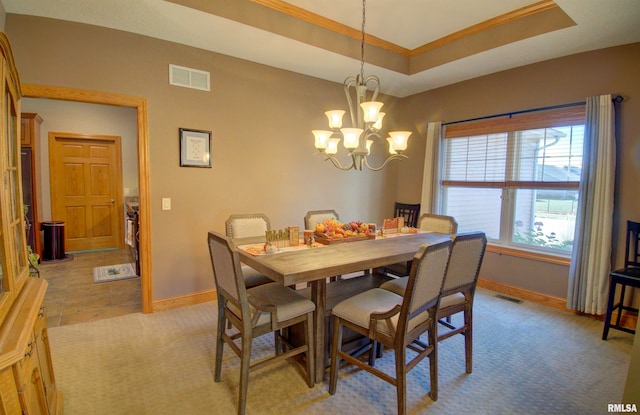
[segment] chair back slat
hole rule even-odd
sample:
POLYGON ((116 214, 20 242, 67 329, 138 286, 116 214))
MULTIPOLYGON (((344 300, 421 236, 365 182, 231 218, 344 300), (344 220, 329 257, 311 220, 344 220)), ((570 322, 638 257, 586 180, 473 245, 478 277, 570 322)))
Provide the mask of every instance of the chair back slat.
POLYGON ((486 249, 487 240, 484 232, 476 232, 457 235, 452 245, 450 258, 444 285, 443 292, 445 294, 452 292, 459 288, 474 284, 477 280, 484 254, 486 249))
POLYGON ((420 230, 440 233, 447 233, 453 236, 457 234, 458 225, 454 218, 450 216, 433 214, 428 213, 420 216, 418 223, 418 227, 420 230))
POLYGON ((254 214, 234 214, 229 217, 225 223, 226 227, 226 235, 231 238, 239 238, 259 236, 264 236, 266 231, 271 229, 270 219, 264 214, 260 213, 254 214))
POLYGON ((218 293, 227 296, 239 303, 242 295, 246 296, 244 284, 241 273, 240 267, 235 265, 238 260, 237 255, 233 250, 233 246, 228 238, 215 232, 209 232, 208 237, 208 241, 213 270, 214 277, 218 293))
POLYGON ((625 268, 634 267, 640 267, 640 223, 632 221, 627 221, 626 253, 625 256, 625 268))
POLYGON ((403 304, 403 309, 407 304, 407 309, 402 311, 412 316, 417 312, 432 306, 442 293, 443 283, 446 271, 450 253, 451 241, 447 241, 428 246, 423 245, 414 257, 411 271, 405 292, 405 296, 403 304))
POLYGON ((321 223, 325 220, 339 220, 339 214, 334 210, 316 210, 312 211, 308 211, 304 219, 304 223, 305 229, 314 230, 317 223, 321 223))
POLYGON ((420 204, 410 204, 395 202, 394 209, 394 217, 403 217, 404 219, 405 226, 417 228, 418 219, 420 208, 420 204))

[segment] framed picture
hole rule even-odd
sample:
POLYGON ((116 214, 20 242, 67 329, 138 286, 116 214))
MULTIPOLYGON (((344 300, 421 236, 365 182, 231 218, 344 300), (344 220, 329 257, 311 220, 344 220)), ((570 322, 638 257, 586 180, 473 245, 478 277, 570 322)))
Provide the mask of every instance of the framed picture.
POLYGON ((191 129, 179 128, 180 144, 180 167, 200 167, 211 168, 211 131, 195 130, 191 129))

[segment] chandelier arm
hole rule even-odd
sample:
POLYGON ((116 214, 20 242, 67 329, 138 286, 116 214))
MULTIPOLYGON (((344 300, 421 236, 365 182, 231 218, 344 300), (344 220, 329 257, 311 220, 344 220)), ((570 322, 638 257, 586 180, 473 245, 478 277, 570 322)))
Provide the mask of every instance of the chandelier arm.
POLYGON ((368 139, 371 137, 381 138, 383 137, 379 134, 378 130, 374 129, 373 126, 371 126, 367 128, 367 129, 363 134, 363 135, 366 141, 368 139))
POLYGON ((364 85, 370 84, 368 83, 372 81, 375 86, 372 91, 372 95, 370 101, 375 101, 378 95, 380 86, 380 82, 379 78, 375 75, 371 75, 362 81, 364 85))
POLYGON ((369 164, 366 157, 364 157, 364 163, 369 170, 374 171, 379 171, 383 169, 390 161, 395 160, 408 159, 408 156, 401 154, 395 154, 397 155, 392 155, 387 158, 382 165, 376 168, 369 165, 369 164))
POLYGON ((358 108, 355 108, 352 99, 349 89, 352 85, 357 90, 357 78, 352 76, 347 78, 344 82, 344 90, 345 96, 347 100, 348 105, 352 124, 351 123, 352 128, 357 126, 356 113, 357 115, 358 108))
POLYGON ((325 154, 326 158, 325 161, 330 160, 336 168, 341 169, 339 170, 347 171, 353 169, 355 165, 353 155, 352 157, 352 161, 350 165, 346 166, 342 166, 342 165, 338 159, 331 155, 329 155, 325 154))

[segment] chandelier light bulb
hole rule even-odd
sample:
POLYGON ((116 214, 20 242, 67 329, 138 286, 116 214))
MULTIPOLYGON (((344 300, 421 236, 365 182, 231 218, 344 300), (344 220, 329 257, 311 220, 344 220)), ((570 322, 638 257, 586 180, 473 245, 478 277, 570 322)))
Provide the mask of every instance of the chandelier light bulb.
POLYGON ((383 105, 383 103, 375 101, 370 101, 368 102, 364 102, 360 104, 361 108, 363 109, 364 115, 364 121, 374 123, 378 120, 380 110, 383 105))
POLYGON ((326 154, 333 155, 337 154, 338 150, 338 145, 341 139, 337 138, 332 138, 330 139, 329 140, 328 145, 326 149, 326 154))
POLYGON ((327 116, 329 124, 329 127, 333 129, 338 129, 342 127, 342 119, 345 112, 344 110, 329 110, 331 111, 326 111, 325 114, 327 116))
POLYGON ((344 139, 343 144, 345 148, 350 150, 358 148, 359 144, 359 139, 364 130, 359 128, 342 128, 340 131, 342 132, 344 139))
POLYGON ((320 150, 324 150, 328 147, 329 140, 332 134, 332 131, 324 130, 312 130, 312 132, 315 137, 315 145, 316 149, 320 150))
POLYGON ((382 129, 382 121, 386 113, 382 112, 380 112, 378 118, 372 127, 373 129, 378 130, 382 129))
POLYGON ((389 132, 389 134, 392 139, 392 143, 393 149, 397 152, 401 152, 407 149, 407 144, 409 136, 412 134, 410 131, 395 131, 393 132, 389 132))
POLYGON ((391 137, 387 137, 387 139, 386 139, 389 145, 389 153, 393 155, 397 154, 396 150, 394 149, 393 142, 393 138, 391 137))

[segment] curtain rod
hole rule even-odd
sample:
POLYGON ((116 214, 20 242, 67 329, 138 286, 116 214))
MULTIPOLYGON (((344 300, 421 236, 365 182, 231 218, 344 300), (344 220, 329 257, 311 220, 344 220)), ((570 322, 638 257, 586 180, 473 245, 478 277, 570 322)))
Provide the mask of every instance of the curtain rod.
MULTIPOLYGON (((442 123, 443 126, 467 122, 476 121, 507 116, 511 118, 512 116, 527 113, 548 110, 583 105, 587 103, 583 101, 584 102, 578 102, 560 105, 543 107, 531 109, 505 113, 492 115, 481 117, 468 119, 442 123)), ((619 103, 624 101, 624 97, 618 95, 611 99, 615 103, 619 103)))

